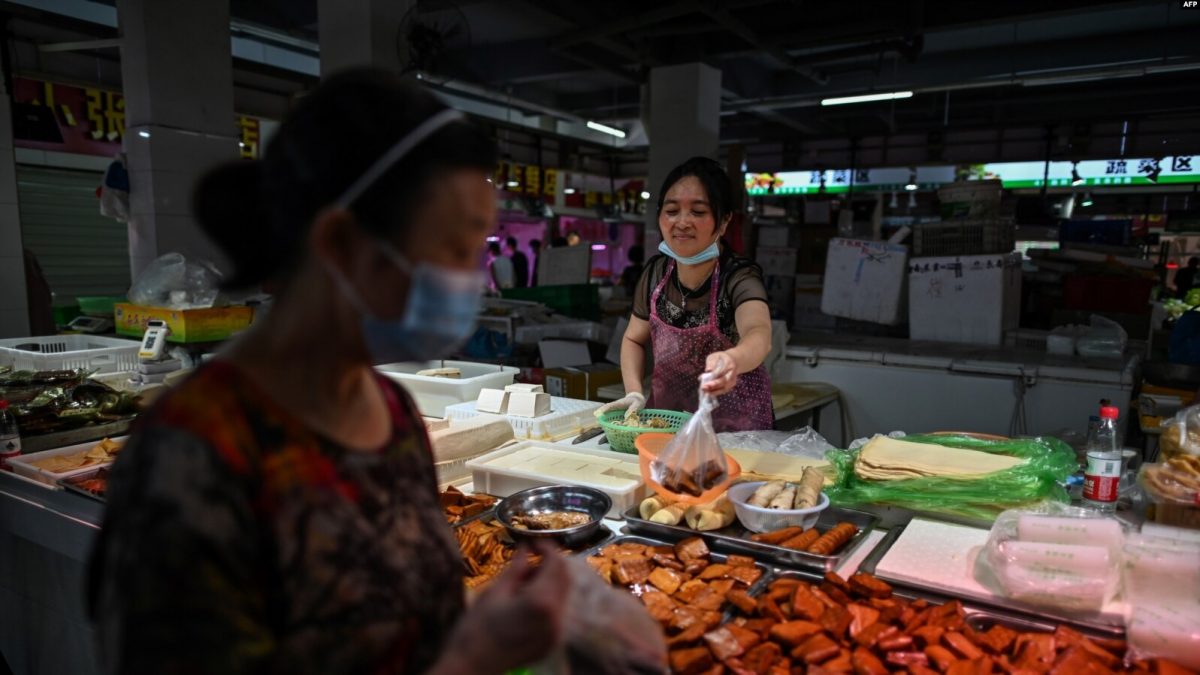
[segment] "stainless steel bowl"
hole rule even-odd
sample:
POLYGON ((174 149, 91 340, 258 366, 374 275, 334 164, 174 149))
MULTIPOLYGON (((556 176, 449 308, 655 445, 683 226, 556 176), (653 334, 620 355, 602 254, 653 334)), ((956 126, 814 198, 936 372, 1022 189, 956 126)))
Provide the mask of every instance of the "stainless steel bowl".
POLYGON ((602 525, 602 520, 612 508, 611 498, 604 492, 592 488, 577 486, 549 486, 528 489, 505 498, 498 503, 495 510, 495 516, 514 538, 537 539, 553 539, 568 547, 576 547, 592 540, 602 525), (556 511, 581 512, 589 515, 592 519, 585 524, 569 528, 553 530, 528 530, 512 526, 512 519, 519 515, 533 515, 556 511))

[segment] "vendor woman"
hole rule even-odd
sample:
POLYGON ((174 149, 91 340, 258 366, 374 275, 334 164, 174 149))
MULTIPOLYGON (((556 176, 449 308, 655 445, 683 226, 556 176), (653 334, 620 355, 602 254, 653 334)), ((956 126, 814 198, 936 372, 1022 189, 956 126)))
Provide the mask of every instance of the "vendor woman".
POLYGON ((771 347, 771 322, 761 268, 751 261, 735 254, 722 239, 731 219, 732 190, 728 176, 715 160, 696 156, 671 170, 658 193, 658 220, 663 241, 659 247, 660 254, 647 262, 635 290, 633 311, 622 342, 621 365, 626 397, 603 406, 598 413, 625 408, 631 415, 647 405, 643 385, 647 349, 652 350, 653 366, 650 408, 686 411, 696 411, 701 374, 709 374, 703 389, 720 399, 713 418, 716 432, 773 428, 774 420, 769 377, 763 365, 771 347))

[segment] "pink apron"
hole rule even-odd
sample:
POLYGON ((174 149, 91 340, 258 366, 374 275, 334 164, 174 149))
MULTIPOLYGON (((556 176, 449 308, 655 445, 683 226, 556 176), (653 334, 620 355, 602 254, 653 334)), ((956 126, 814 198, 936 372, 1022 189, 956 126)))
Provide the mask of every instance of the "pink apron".
MULTIPOLYGON (((693 412, 698 408, 699 377, 705 370, 708 354, 729 349, 735 346, 720 330, 717 312, 717 298, 720 291, 720 277, 719 260, 714 268, 709 294, 709 312, 707 325, 687 329, 674 327, 659 317, 657 304, 662 291, 674 272, 676 263, 671 260, 663 278, 654 290, 650 299, 650 322, 654 364, 652 379, 652 399, 648 407, 693 412)), ((773 429, 774 419, 769 375, 762 365, 750 372, 740 375, 734 389, 719 399, 719 404, 713 415, 714 428, 716 432, 773 429)))

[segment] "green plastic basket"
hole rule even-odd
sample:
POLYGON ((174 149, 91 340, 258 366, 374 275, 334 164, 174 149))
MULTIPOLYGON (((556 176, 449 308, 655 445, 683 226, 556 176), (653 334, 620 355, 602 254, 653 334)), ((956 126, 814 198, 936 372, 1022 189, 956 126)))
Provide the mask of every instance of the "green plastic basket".
POLYGON ((612 410, 602 415, 597 422, 605 432, 608 442, 614 451, 632 454, 636 454, 635 439, 643 433, 664 433, 673 434, 679 431, 693 415, 689 413, 655 409, 645 409, 638 412, 643 423, 653 419, 662 419, 670 425, 665 428, 634 427, 623 425, 626 410, 612 410))

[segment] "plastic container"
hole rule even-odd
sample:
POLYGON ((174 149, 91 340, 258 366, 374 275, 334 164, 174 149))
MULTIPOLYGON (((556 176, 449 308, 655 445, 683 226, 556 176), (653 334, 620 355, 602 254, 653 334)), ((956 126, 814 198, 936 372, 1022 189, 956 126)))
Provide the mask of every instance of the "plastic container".
MULTIPOLYGON (((38 452, 25 454, 18 458, 9 460, 9 465, 15 473, 44 484, 55 489, 59 488, 58 481, 62 479, 75 477, 102 467, 110 466, 112 462, 104 462, 92 464, 68 471, 57 473, 37 467, 32 463, 52 457, 74 454, 87 451, 99 444, 101 439, 84 443, 38 452)), ((110 438, 114 441, 124 442, 127 436, 110 438)))
POLYGON ((137 368, 140 342, 115 338, 86 335, 60 335, 54 336, 0 339, 0 365, 12 366, 14 370, 41 371, 66 370, 94 370, 101 373, 132 371, 137 368))
POLYGON ((700 496, 682 495, 670 491, 660 485, 652 478, 650 464, 673 438, 675 434, 659 433, 643 433, 636 438, 635 445, 638 451, 639 467, 643 479, 649 487, 659 494, 670 499, 688 504, 708 504, 726 492, 729 488, 741 475, 741 466, 731 455, 725 453, 728 472, 725 480, 705 491, 700 496))
POLYGON ((676 434, 692 416, 690 413, 655 409, 645 409, 637 413, 643 422, 653 419, 662 419, 671 426, 661 429, 629 426, 619 423, 624 420, 626 410, 612 410, 602 415, 597 421, 604 430, 609 444, 615 451, 633 454, 637 452, 635 444, 636 438, 643 433, 655 433, 676 434))
POLYGON ((524 441, 467 461, 473 480, 473 492, 503 497, 534 487, 565 484, 585 486, 601 490, 612 499, 613 505, 607 517, 621 519, 625 511, 639 504, 649 493, 636 464, 628 455, 609 451, 532 441, 524 441))
POLYGON ((543 416, 532 418, 484 413, 477 411, 475 401, 446 406, 445 411, 445 418, 451 420, 467 419, 481 417, 507 420, 513 428, 516 438, 524 440, 553 441, 575 436, 595 424, 594 411, 602 405, 601 403, 551 396, 551 412, 543 416))
POLYGON ((484 388, 502 389, 513 383, 516 375, 520 372, 518 368, 463 361, 430 361, 389 364, 378 366, 377 370, 402 386, 414 399, 422 415, 441 418, 446 416, 445 407, 469 401, 474 402, 484 388), (415 374, 420 371, 435 368, 458 368, 463 376, 459 378, 447 378, 422 376, 415 374))
POLYGON ((765 483, 765 481, 740 483, 729 488, 727 495, 734 506, 738 519, 745 528, 757 533, 771 532, 788 527, 800 527, 807 529, 814 527, 821 514, 829 505, 829 498, 822 492, 817 505, 806 509, 771 509, 752 506, 747 503, 757 489, 765 483))

